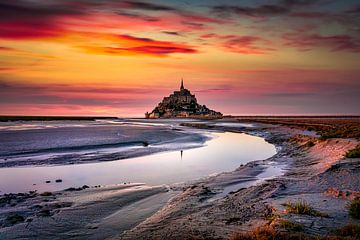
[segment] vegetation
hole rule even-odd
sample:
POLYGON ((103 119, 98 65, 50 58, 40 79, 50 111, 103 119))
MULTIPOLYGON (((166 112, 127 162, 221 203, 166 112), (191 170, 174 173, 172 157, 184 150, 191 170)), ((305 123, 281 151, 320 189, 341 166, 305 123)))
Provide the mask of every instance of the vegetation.
POLYGON ((280 222, 280 227, 284 228, 285 230, 292 231, 296 231, 296 232, 304 230, 303 229, 303 225, 289 220, 283 219, 281 219, 280 222))
POLYGON ((83 187, 77 187, 79 188, 71 187, 64 190, 66 191, 81 191, 90 187, 86 185, 81 186, 83 187))
POLYGON ((50 192, 44 192, 39 195, 41 196, 52 196, 52 193, 50 192))
POLYGON ((322 140, 332 138, 359 138, 360 136, 360 127, 358 126, 338 126, 338 127, 326 129, 318 131, 318 133, 321 137, 322 140))
POLYGON ((348 158, 360 158, 360 144, 359 144, 353 149, 348 151, 345 156, 348 158))
POLYGON ((354 218, 359 219, 360 219, 360 198, 355 198, 357 199, 352 200, 350 204, 348 205, 349 215, 354 218))
POLYGON ((248 121, 265 123, 274 124, 278 124, 310 131, 316 131, 322 140, 333 138, 360 138, 360 118, 356 116, 349 116, 345 117, 337 116, 321 117, 317 116, 309 117, 297 117, 291 116, 285 117, 262 117, 258 116, 256 117, 238 117, 238 120, 248 122, 248 121))
POLYGON ((300 202, 292 203, 290 202, 285 204, 287 212, 290 213, 292 213, 306 215, 321 217, 326 217, 329 215, 320 212, 316 210, 307 203, 308 202, 302 201, 298 201, 300 202))
POLYGON ((349 224, 337 229, 333 232, 336 236, 351 237, 355 238, 356 239, 360 239, 360 225, 353 224, 349 224))
POLYGON ((236 234, 229 239, 234 240, 354 240, 359 239, 360 235, 360 226, 353 224, 349 224, 332 232, 332 233, 327 236, 315 236, 309 235, 302 233, 290 233, 282 232, 270 226, 265 226, 258 228, 246 233, 240 233, 236 234))
POLYGON ((315 146, 315 143, 313 141, 309 140, 305 145, 307 147, 311 147, 315 146))

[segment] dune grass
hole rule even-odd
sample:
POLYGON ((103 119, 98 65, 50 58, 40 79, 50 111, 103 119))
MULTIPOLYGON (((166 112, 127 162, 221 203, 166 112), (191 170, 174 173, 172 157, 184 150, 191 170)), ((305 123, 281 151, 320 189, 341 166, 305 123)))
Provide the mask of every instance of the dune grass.
POLYGON ((360 158, 360 144, 358 144, 355 148, 348 151, 345 156, 348 158, 360 158))
POLYGON ((320 217, 328 217, 328 215, 320 212, 316 210, 309 204, 305 201, 298 201, 300 202, 293 203, 289 202, 285 204, 287 212, 290 213, 305 215, 320 217))
POLYGON ((302 224, 297 223, 286 219, 281 219, 279 223, 279 226, 284 229, 290 231, 294 231, 296 232, 303 231, 304 228, 302 224))
POLYGON ((284 232, 277 230, 271 226, 266 225, 245 233, 238 233, 230 237, 230 240, 355 240, 360 239, 360 226, 355 224, 349 224, 342 227, 331 232, 325 236, 319 236, 309 235, 304 233, 294 232, 284 232))
POLYGON ((349 213, 350 216, 356 219, 360 219, 360 198, 355 198, 357 199, 352 200, 350 204, 347 206, 349 213))

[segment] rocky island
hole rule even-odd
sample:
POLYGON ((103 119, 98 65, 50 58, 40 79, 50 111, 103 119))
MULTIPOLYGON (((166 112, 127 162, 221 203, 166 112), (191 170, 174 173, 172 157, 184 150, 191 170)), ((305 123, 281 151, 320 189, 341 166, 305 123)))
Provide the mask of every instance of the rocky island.
POLYGON ((222 113, 212 110, 206 107, 206 105, 202 105, 198 104, 195 95, 191 94, 191 93, 188 89, 184 88, 183 79, 181 81, 180 91, 175 91, 169 96, 163 98, 162 102, 159 103, 150 113, 148 112, 145 113, 145 118, 189 118, 187 117, 196 118, 222 118, 222 113))

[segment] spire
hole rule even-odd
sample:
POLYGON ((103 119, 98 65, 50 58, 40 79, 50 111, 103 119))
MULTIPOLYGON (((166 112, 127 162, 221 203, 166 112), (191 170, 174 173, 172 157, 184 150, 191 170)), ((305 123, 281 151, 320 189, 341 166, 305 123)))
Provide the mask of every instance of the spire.
POLYGON ((181 85, 180 90, 183 90, 184 89, 183 80, 182 78, 181 81, 181 85))

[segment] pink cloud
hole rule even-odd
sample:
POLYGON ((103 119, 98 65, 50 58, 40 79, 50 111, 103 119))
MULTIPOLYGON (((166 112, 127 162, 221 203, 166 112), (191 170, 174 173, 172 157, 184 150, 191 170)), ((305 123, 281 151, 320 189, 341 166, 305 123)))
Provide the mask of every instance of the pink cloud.
POLYGON ((360 52, 360 42, 349 35, 331 35, 325 36, 315 33, 313 34, 300 31, 300 32, 287 33, 282 36, 283 41, 286 46, 294 47, 300 50, 308 50, 312 49, 316 47, 324 47, 329 49, 334 52, 338 51, 342 51, 355 52, 355 53, 360 52))

